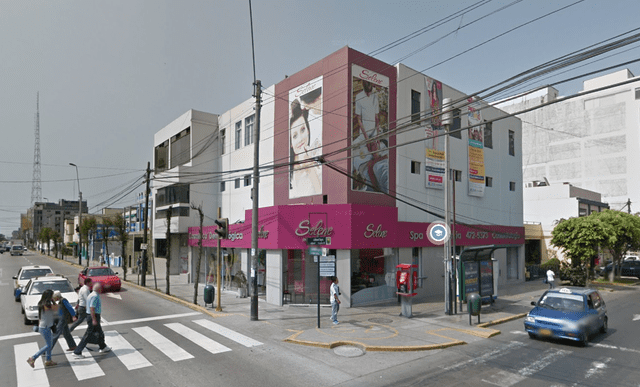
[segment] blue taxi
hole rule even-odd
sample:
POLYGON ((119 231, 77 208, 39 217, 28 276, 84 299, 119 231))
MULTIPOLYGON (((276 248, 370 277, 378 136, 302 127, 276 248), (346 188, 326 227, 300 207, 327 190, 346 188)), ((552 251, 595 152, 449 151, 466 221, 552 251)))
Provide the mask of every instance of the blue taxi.
POLYGON ((586 347, 590 335, 599 332, 606 333, 608 326, 608 320, 605 302, 597 290, 586 288, 571 288, 566 287, 559 289, 551 289, 545 292, 537 302, 530 303, 535 307, 529 312, 524 321, 525 330, 531 338, 541 337, 561 339, 566 339, 579 342, 586 347))

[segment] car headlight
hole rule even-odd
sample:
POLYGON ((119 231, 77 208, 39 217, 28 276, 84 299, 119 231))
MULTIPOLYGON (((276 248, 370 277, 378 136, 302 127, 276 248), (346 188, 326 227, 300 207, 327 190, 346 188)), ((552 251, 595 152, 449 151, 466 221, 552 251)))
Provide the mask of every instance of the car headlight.
POLYGON ((29 311, 33 311, 38 310, 38 306, 36 305, 32 306, 29 306, 28 309, 29 311))
POLYGON ((535 318, 530 316, 526 316, 525 318, 525 322, 531 323, 535 323, 535 318))

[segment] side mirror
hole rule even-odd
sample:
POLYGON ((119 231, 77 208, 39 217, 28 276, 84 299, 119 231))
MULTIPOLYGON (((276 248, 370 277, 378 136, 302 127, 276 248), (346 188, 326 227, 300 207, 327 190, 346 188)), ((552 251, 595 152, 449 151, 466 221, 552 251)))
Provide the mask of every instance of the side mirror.
POLYGON ((535 301, 531 301, 531 305, 534 306, 536 306, 536 302, 535 301))
POLYGON ((115 274, 116 275, 120 274, 116 271, 115 274))
POLYGON ((17 280, 17 275, 15 276, 13 276, 12 279, 17 280))

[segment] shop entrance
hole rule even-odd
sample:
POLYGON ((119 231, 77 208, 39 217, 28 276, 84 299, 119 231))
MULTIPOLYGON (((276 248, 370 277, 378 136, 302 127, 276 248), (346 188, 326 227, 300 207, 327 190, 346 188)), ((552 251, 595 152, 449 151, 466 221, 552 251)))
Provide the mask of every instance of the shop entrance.
POLYGON ((361 249, 359 250, 352 250, 351 267, 352 267, 351 288, 352 305, 363 304, 380 301, 390 300, 395 298, 395 270, 396 260, 395 255, 384 255, 384 249, 361 249))
MULTIPOLYGON (((286 262, 283 266, 283 277, 285 280, 283 291, 284 299, 294 304, 316 304, 318 301, 318 262, 315 261, 314 256, 309 254, 307 250, 287 250, 286 262)), ((331 280, 326 277, 320 277, 320 304, 326 304, 330 303, 329 295, 331 280)), ((328 255, 335 254, 335 250, 330 250, 328 255)))

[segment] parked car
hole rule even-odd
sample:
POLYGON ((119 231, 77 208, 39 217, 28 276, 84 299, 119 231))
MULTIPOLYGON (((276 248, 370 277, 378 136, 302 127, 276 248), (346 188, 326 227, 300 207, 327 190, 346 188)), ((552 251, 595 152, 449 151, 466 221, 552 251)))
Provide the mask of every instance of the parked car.
POLYGON ((11 247, 10 254, 11 256, 18 255, 23 255, 23 247, 20 245, 14 245, 11 247))
POLYGON ((20 268, 16 276, 13 276, 14 282, 14 293, 15 301, 18 302, 20 301, 20 294, 19 290, 23 289, 27 284, 31 278, 44 276, 48 274, 53 274, 52 269, 48 266, 38 265, 33 266, 24 266, 20 268))
POLYGON ((584 288, 566 288, 552 289, 545 292, 537 302, 531 302, 535 307, 529 312, 524 321, 525 330, 531 338, 541 337, 546 338, 566 339, 579 342, 586 346, 591 335, 599 331, 606 334, 608 327, 608 317, 605 303, 598 291, 594 289, 584 288))
MULTIPOLYGON (((616 273, 620 273, 620 275, 625 276, 629 276, 636 277, 640 280, 640 261, 631 260, 627 261, 623 261, 621 265, 616 265, 616 273)), ((613 267, 613 263, 606 266, 600 273, 601 276, 606 277, 611 273, 613 267)))
POLYGON ((21 305, 25 326, 38 320, 38 304, 44 291, 50 289, 54 291, 59 290, 64 298, 66 298, 74 308, 78 301, 78 295, 75 291, 70 281, 65 276, 54 274, 45 276, 31 278, 20 294, 21 305))
POLYGON ((106 266, 99 267, 89 267, 84 269, 79 273, 78 280, 79 287, 84 285, 84 281, 87 277, 91 278, 93 286, 97 283, 102 283, 104 291, 117 291, 121 289, 121 280, 117 275, 118 273, 113 271, 112 269, 106 266))

